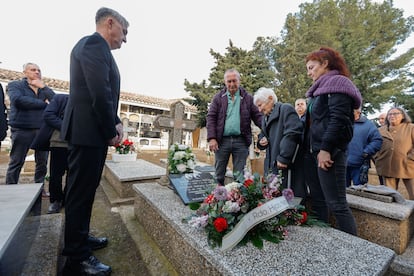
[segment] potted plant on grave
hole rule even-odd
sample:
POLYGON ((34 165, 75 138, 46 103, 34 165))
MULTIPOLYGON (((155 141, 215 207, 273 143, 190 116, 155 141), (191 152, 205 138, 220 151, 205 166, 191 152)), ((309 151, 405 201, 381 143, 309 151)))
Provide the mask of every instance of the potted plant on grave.
POLYGON ((115 153, 112 153, 112 160, 116 162, 131 161, 135 161, 137 157, 133 141, 126 139, 123 142, 115 145, 115 153))
POLYGON ((190 147, 182 144, 175 143, 170 146, 168 153, 168 170, 169 174, 175 174, 192 173, 195 166, 195 156, 190 147))

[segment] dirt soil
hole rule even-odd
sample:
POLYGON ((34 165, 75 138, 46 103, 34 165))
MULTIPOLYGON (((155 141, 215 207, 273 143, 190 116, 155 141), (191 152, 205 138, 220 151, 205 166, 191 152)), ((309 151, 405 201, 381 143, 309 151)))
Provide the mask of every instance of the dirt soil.
MULTIPOLYGON (((109 243, 108 247, 94 252, 98 259, 104 263, 112 266, 113 271, 112 275, 148 275, 150 274, 144 263, 140 254, 136 247, 134 242, 130 236, 126 227, 123 223, 119 213, 111 211, 111 207, 102 187, 98 187, 96 194, 91 221, 91 233, 97 236, 105 236, 109 238, 109 243)), ((144 151, 139 153, 138 158, 148 161, 160 166, 165 166, 159 159, 167 159, 167 150, 161 151, 144 151)), ((0 152, 0 185, 5 185, 5 176, 9 160, 8 152, 3 149, 0 152)), ((206 163, 213 164, 214 158, 209 158, 204 151, 195 149, 194 152, 198 161, 206 163)), ((33 174, 21 174, 19 183, 33 183, 33 174)), ((47 209, 49 205, 49 198, 43 196, 42 201, 42 215, 47 215, 47 209)), ((46 181, 44 189, 48 190, 48 184, 46 181)), ((60 266, 62 265, 63 259, 61 259, 60 266)), ((64 213, 63 209, 61 212, 64 213)))

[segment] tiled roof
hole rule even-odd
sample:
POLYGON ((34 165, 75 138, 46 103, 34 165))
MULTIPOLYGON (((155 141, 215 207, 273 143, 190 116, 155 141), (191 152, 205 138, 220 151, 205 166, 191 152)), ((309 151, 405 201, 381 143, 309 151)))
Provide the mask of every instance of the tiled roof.
MULTIPOLYGON (((156 108, 168 109, 172 103, 183 99, 165 99, 133 93, 121 91, 120 100, 127 102, 138 104, 142 104, 156 108)), ((50 88, 64 92, 69 92, 69 81, 60 80, 46 77, 43 77, 43 80, 50 88)), ((22 72, 19 72, 0 68, 0 81, 7 82, 14 80, 20 79, 24 76, 22 72)), ((184 101, 185 105, 185 111, 190 112, 196 113, 197 109, 196 107, 191 105, 184 101)))

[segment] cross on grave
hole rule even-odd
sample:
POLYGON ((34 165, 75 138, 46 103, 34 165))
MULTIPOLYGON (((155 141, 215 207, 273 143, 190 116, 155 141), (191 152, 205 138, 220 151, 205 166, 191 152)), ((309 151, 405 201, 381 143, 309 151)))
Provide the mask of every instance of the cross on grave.
POLYGON ((183 131, 193 131, 196 127, 196 122, 184 118, 184 114, 185 106, 180 100, 171 104, 170 109, 170 116, 161 115, 157 116, 154 122, 154 126, 161 129, 167 129, 169 133, 169 146, 175 143, 181 144, 182 142, 183 131))

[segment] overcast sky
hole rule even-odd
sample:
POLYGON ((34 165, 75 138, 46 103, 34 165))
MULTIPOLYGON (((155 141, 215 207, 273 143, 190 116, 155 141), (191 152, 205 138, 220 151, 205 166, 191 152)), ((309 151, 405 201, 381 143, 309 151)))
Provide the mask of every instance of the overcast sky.
MULTIPOLYGON (((204 0, 120 0, 108 1, 98 0, 68 1, 46 0, 32 1, 10 0, 1 2, 2 36, 0 47, 0 68, 22 71, 22 65, 30 61, 38 64, 41 68, 44 76, 69 81, 69 57, 71 49, 80 38, 95 31, 94 17, 97 9, 103 6, 113 8, 125 16, 130 23, 127 43, 113 53, 121 73, 121 87, 122 91, 164 98, 178 98, 188 96, 184 89, 184 79, 198 83, 208 78, 211 68, 215 66, 214 61, 209 52, 210 49, 223 54, 231 39, 236 47, 251 50, 254 42, 258 36, 279 36, 287 15, 299 11, 299 4, 310 1, 288 0, 204 0)), ((404 10, 404 16, 414 15, 414 7, 409 7, 412 0, 394 0, 394 6, 404 10)))

